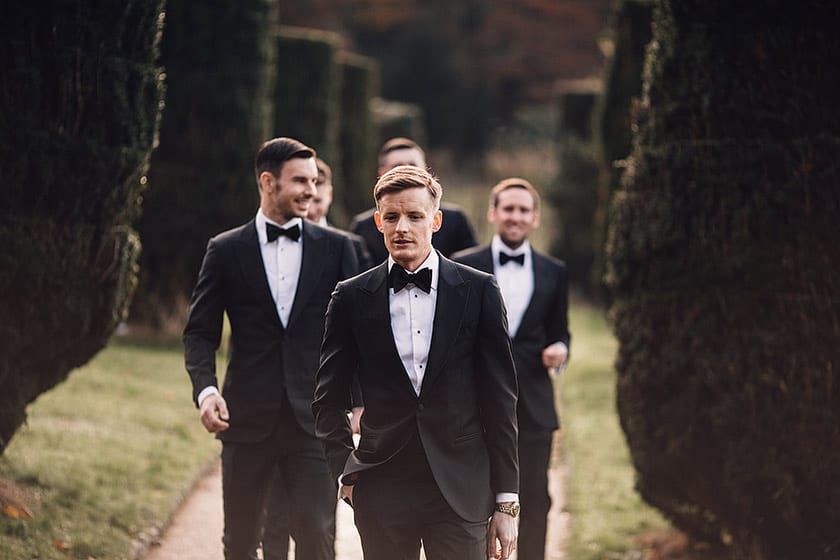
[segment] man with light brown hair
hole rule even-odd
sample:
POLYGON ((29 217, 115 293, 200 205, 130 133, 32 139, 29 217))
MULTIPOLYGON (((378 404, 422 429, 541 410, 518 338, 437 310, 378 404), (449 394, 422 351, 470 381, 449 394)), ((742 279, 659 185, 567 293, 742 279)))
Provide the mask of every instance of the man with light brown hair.
POLYGON ((317 435, 321 439, 334 477, 340 482, 340 494, 352 502, 366 560, 418 559, 421 544, 428 560, 480 560, 509 557, 515 547, 518 484, 516 406, 517 384, 501 295, 492 276, 449 260, 432 247, 432 234, 441 227, 440 183, 420 167, 399 166, 384 174, 375 185, 376 212, 374 218, 389 254, 385 262, 337 286, 327 312, 313 408, 317 435), (361 439, 356 449, 346 414, 353 379, 357 379, 367 408, 361 418, 361 439))
POLYGON ((508 316, 508 327, 519 383, 519 397, 518 406, 521 516, 518 555, 519 560, 543 560, 545 556, 546 522, 551 503, 548 488, 547 470, 549 465, 553 432, 559 427, 550 372, 559 372, 566 363, 570 340, 567 318, 567 276, 565 266, 562 262, 533 250, 528 239, 530 234, 539 224, 539 193, 526 179, 510 178, 495 185, 491 192, 487 218, 497 231, 490 244, 456 253, 453 260, 495 275, 503 296, 508 316))

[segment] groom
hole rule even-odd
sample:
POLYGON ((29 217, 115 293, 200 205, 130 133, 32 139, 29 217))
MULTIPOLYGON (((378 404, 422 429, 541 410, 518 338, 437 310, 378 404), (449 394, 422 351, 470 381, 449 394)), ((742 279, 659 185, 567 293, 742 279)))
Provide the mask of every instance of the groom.
POLYGON ((366 560, 418 559, 421 544, 428 560, 483 560, 489 557, 508 558, 516 544, 518 501, 517 423, 516 418, 517 386, 502 298, 493 277, 443 258, 431 245, 432 234, 441 227, 441 186, 426 170, 404 165, 385 173, 375 185, 376 223, 390 255, 383 264, 337 286, 328 309, 313 407, 318 437, 322 439, 331 471, 340 485, 340 495, 352 502, 366 560), (346 413, 353 378, 357 375, 366 409, 361 419, 361 441, 355 450, 346 413))

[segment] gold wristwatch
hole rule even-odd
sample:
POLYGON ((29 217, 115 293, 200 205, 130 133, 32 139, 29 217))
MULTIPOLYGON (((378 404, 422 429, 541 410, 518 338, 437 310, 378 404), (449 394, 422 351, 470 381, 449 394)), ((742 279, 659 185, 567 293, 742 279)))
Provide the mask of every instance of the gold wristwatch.
POLYGON ((517 502, 504 502, 500 503, 497 503, 495 509, 500 512, 510 515, 515 518, 519 515, 520 509, 520 504, 517 502))

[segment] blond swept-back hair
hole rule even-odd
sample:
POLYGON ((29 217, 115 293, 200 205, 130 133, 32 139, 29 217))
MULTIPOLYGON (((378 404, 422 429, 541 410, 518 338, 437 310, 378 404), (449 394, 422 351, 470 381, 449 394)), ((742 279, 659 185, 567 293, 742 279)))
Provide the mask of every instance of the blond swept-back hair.
POLYGON ((433 199, 435 210, 439 209, 443 190, 440 184, 432 174, 425 170, 414 166, 402 165, 394 168, 383 174, 378 180, 374 187, 373 193, 377 208, 379 208, 379 202, 383 195, 402 191, 411 188, 421 188, 426 190, 433 199))

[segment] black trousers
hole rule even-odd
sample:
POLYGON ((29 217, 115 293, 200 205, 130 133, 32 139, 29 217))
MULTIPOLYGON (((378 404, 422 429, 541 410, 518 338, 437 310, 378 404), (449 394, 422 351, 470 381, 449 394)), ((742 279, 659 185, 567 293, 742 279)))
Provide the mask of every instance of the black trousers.
POLYGON ((287 560, 291 533, 291 524, 288 508, 289 500, 286 488, 286 481, 281 468, 276 467, 273 471, 271 487, 267 500, 262 540, 263 560, 287 560))
POLYGON ((547 516, 551 506, 551 501, 548 489, 548 469, 550 460, 553 431, 543 429, 530 429, 520 426, 518 445, 520 475, 520 504, 521 508, 517 552, 517 560, 544 560, 546 538, 547 516))
POLYGON ((422 544, 427 560, 486 560, 487 521, 477 523, 464 520, 453 511, 441 493, 434 479, 418 436, 416 434, 407 446, 387 463, 360 473, 353 492, 355 523, 360 535, 365 560, 418 560, 422 544))
POLYGON ((278 468, 287 499, 283 505, 289 520, 289 527, 296 544, 296 560, 334 560, 336 492, 335 486, 326 463, 320 441, 303 431, 298 425, 287 406, 285 406, 273 436, 259 443, 223 443, 222 456, 222 476, 225 520, 223 541, 226 560, 254 560, 261 536, 265 502, 272 483, 273 469, 278 468))

